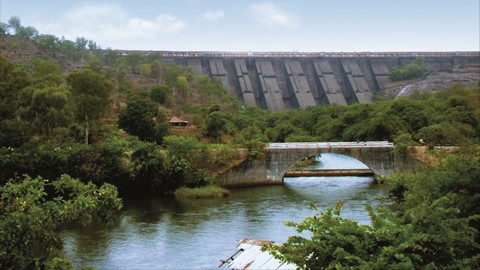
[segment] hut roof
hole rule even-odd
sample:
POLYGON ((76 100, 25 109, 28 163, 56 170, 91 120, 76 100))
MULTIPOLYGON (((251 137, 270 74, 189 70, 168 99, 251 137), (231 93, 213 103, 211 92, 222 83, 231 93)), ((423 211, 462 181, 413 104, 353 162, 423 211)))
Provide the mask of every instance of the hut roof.
POLYGON ((170 118, 169 121, 171 123, 188 123, 188 121, 181 119, 175 116, 174 116, 170 118))

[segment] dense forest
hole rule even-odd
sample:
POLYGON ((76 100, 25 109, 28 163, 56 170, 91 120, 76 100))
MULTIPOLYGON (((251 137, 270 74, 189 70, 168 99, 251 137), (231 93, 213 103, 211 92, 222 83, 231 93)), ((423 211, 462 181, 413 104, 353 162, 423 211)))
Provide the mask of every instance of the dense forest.
MULTIPOLYGON (((38 33, 35 28, 22 26, 16 17, 0 27, 0 150, 0 239, 0 268, 60 267, 69 263, 61 259, 52 260, 55 248, 62 246, 54 232, 64 222, 87 222, 95 217, 108 221, 121 207, 121 198, 140 196, 170 196, 179 188, 194 188, 216 185, 215 174, 242 159, 260 157, 267 142, 355 141, 386 140, 395 142, 397 149, 404 151, 415 145, 456 145, 470 150, 457 157, 447 158, 434 168, 435 173, 421 172, 417 174, 394 176, 390 193, 397 202, 396 207, 377 214, 371 211, 372 226, 363 227, 337 217, 340 207, 297 225, 300 230, 313 229, 312 243, 294 239, 279 252, 287 254, 293 250, 295 254, 282 257, 299 264, 314 252, 309 245, 318 246, 318 238, 325 242, 324 225, 349 238, 342 244, 339 237, 329 238, 321 256, 305 264, 307 269, 327 269, 338 266, 349 266, 366 269, 382 269, 395 261, 398 269, 413 268, 476 268, 480 260, 478 226, 479 193, 480 85, 472 89, 459 85, 432 93, 365 104, 320 106, 273 113, 254 107, 248 107, 228 95, 219 81, 194 74, 190 68, 166 63, 155 53, 122 55, 111 49, 102 50, 95 42, 80 38, 74 42, 38 33), (173 128, 168 120, 176 115, 192 124, 186 128, 173 128), (40 261, 38 254, 39 243, 48 251, 40 261), (376 264, 367 263, 369 254, 375 254, 376 264), (425 180, 436 184, 429 188, 421 187, 425 180), (297 256, 295 246, 306 248, 297 256), (439 238, 430 239, 435 232, 439 238)), ((407 76, 409 67, 399 67, 397 80, 407 76)))

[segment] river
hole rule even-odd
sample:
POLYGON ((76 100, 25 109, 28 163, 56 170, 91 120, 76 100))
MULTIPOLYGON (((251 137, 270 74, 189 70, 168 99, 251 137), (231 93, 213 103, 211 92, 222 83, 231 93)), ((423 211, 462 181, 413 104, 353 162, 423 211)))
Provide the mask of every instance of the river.
MULTIPOLYGON (((225 259, 234 252, 238 241, 243 238, 253 238, 273 241, 280 243, 286 241, 289 235, 295 234, 294 229, 284 226, 284 221, 299 221, 315 213, 308 207, 312 202, 321 210, 334 206, 339 199, 347 201, 342 210, 342 216, 353 219, 365 225, 370 222, 364 205, 368 203, 376 206, 383 202, 377 199, 383 195, 382 187, 374 185, 372 177, 306 177, 302 178, 286 178, 284 185, 238 189, 232 190, 232 195, 225 199, 187 200, 178 201, 171 199, 141 199, 125 201, 123 210, 114 224, 109 226, 97 224, 67 229, 62 232, 65 243, 63 255, 73 261, 76 266, 90 266, 102 269, 217 269, 221 259, 225 259)), ((350 157, 333 154, 322 154, 316 167, 325 168, 365 168, 364 164, 350 157)))

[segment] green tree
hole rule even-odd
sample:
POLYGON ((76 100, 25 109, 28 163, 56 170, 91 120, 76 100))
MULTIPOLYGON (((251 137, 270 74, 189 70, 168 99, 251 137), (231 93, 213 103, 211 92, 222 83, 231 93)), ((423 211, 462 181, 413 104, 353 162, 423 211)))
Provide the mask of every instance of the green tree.
POLYGON ((101 118, 105 116, 109 111, 111 103, 110 98, 113 88, 113 86, 111 82, 103 76, 90 70, 77 70, 79 71, 74 71, 67 77, 67 81, 71 89, 73 100, 76 106, 76 118, 84 124, 85 132, 85 144, 88 144, 89 140, 89 133, 91 128, 96 126, 101 118))
POLYGON ((145 63, 143 64, 141 64, 139 69, 140 71, 140 75, 147 77, 151 77, 152 75, 152 68, 151 64, 145 63))
POLYGON ((175 179, 168 178, 167 167, 167 157, 164 152, 161 151, 157 145, 149 143, 144 143, 132 153, 133 169, 134 178, 133 179, 134 185, 131 185, 129 192, 133 190, 138 194, 153 194, 157 196, 166 192, 174 191, 179 185, 179 183, 175 183, 175 179))
POLYGON ((8 24, 4 23, 5 22, 0 22, 0 34, 4 34, 4 35, 8 34, 8 24))
POLYGON ((189 84, 188 80, 186 76, 185 76, 182 75, 177 77, 176 82, 177 89, 178 89, 184 100, 185 100, 188 95, 190 94, 189 89, 189 84))
POLYGON ((63 85, 58 87, 53 87, 37 88, 33 90, 31 101, 26 107, 22 108, 21 113, 23 120, 31 122, 35 130, 46 137, 47 141, 51 140, 54 130, 59 127, 65 127, 68 125, 72 115, 71 107, 69 105, 68 91, 63 85))
POLYGON ((159 83, 162 82, 163 72, 163 68, 161 62, 158 60, 156 60, 152 63, 151 68, 151 74, 152 78, 156 79, 158 84, 159 83))
POLYGON ((205 179, 206 177, 206 171, 208 164, 208 160, 210 159, 207 145, 192 137, 166 136, 163 141, 163 145, 166 149, 170 160, 170 164, 169 168, 171 177, 177 182, 190 187, 195 187, 206 183, 205 179))
POLYGON ((400 153, 407 153, 410 148, 413 144, 412 140, 412 136, 408 133, 402 133, 394 138, 395 150, 396 151, 400 153))
POLYGON ((28 27, 21 27, 16 31, 16 35, 23 38, 32 40, 35 36, 39 35, 38 34, 38 30, 35 28, 31 26, 26 26, 28 27))
POLYGON ((115 187, 108 184, 98 187, 90 183, 85 184, 66 175, 62 175, 59 179, 52 181, 38 177, 34 179, 27 176, 17 181, 11 180, 0 188, 0 239, 0 269, 31 269, 42 268, 43 264, 54 265, 59 265, 59 259, 54 259, 54 255, 62 246, 63 240, 58 232, 63 224, 75 222, 87 224, 94 218, 107 222, 112 222, 123 205, 115 187), (38 250, 42 251, 39 255, 38 250))
POLYGON ((4 57, 0 56, 0 120, 13 118, 15 116, 17 108, 17 99, 21 90, 25 88, 31 84, 31 78, 27 72, 22 68, 12 63, 4 57))
POLYGON ((35 37, 34 40, 41 48, 45 50, 49 53, 51 57, 55 57, 58 49, 58 44, 59 40, 56 36, 47 34, 40 34, 35 37))
POLYGON ((127 66, 129 66, 132 73, 135 74, 139 74, 141 65, 143 60, 143 58, 142 56, 138 54, 132 53, 133 54, 128 54, 126 58, 126 62, 127 66))
POLYGON ((226 132, 226 128, 228 119, 228 115, 223 112, 215 111, 207 115, 205 122, 205 135, 215 140, 220 140, 224 132, 226 132))
POLYGON ((249 156, 253 158, 261 156, 264 154, 264 149, 268 141, 267 137, 262 133, 262 130, 255 125, 251 125, 253 126, 247 127, 234 137, 234 143, 243 148, 247 149, 249 152, 249 156))
POLYGON ((12 30, 16 34, 22 27, 20 18, 18 16, 14 16, 10 18, 8 22, 8 28, 12 30))
POLYGON ((462 141, 464 138, 463 134, 451 123, 447 122, 443 122, 443 123, 431 125, 422 128, 418 131, 417 135, 418 139, 422 139, 426 144, 431 146, 438 145, 455 145, 462 141))
POLYGON ((153 86, 150 90, 150 96, 152 100, 168 107, 174 106, 174 102, 171 87, 168 86, 164 84, 160 84, 160 85, 153 86))
POLYGON ((127 105, 120 113, 118 121, 118 126, 127 132, 132 135, 137 136, 142 140, 151 141, 155 141, 155 131, 156 121, 159 120, 160 123, 162 119, 158 119, 156 118, 161 118, 160 112, 157 105, 151 101, 143 98, 135 98, 127 102, 127 105))

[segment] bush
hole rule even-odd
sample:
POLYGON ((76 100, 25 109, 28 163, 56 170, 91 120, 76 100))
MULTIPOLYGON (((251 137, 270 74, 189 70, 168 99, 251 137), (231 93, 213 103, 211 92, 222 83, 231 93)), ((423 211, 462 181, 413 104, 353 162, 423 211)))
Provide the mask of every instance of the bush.
POLYGON ((226 197, 230 195, 230 191, 226 189, 217 186, 209 185, 207 186, 196 188, 181 188, 176 190, 175 193, 175 197, 178 199, 196 199, 217 198, 222 198, 226 197))
POLYGON ((420 77, 429 70, 424 59, 416 59, 410 63, 398 66, 394 68, 390 75, 390 79, 393 81, 403 80, 416 78, 420 77))
POLYGON ((480 225, 480 197, 478 196, 480 188, 480 167, 477 147, 477 155, 469 155, 449 156, 436 165, 415 173, 405 173, 393 176, 393 186, 389 192, 397 201, 391 206, 398 212, 393 212, 391 208, 380 207, 375 213, 372 207, 367 206, 372 225, 361 225, 356 222, 341 217, 340 212, 343 202, 338 202, 336 209, 327 209, 326 213, 317 212, 313 217, 309 217, 298 223, 289 221, 286 225, 295 228, 299 235, 291 236, 283 245, 270 245, 265 248, 281 260, 295 264, 302 269, 479 269, 480 239, 479 233, 480 225))

